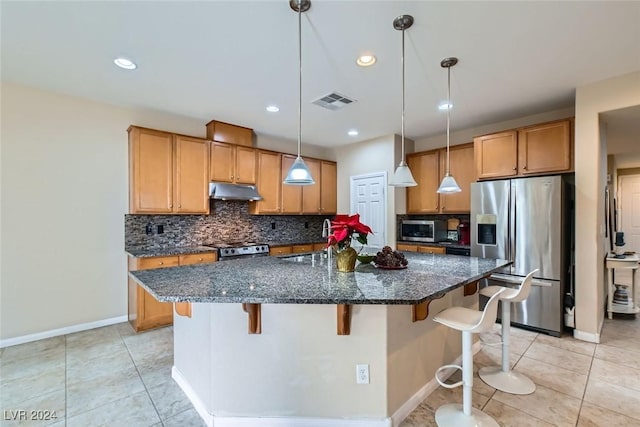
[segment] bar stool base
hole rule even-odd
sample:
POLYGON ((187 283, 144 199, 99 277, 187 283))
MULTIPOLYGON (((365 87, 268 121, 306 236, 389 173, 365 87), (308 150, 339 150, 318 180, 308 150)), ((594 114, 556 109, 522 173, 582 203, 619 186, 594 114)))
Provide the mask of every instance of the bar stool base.
POLYGON ((499 427, 499 424, 490 416, 475 408, 472 408, 470 416, 464 415, 462 404, 448 404, 439 407, 436 411, 435 416, 435 421, 439 427, 499 427))
POLYGON ((478 372, 479 377, 488 385, 496 389, 507 393, 519 395, 527 395, 533 393, 536 389, 536 385, 528 377, 517 372, 511 371, 504 372, 499 366, 482 367, 478 372))

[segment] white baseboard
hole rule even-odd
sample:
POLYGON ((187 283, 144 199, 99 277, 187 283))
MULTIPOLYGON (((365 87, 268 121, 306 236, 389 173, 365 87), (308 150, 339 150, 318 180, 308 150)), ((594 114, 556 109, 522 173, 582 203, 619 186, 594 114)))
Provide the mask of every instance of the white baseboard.
POLYGON ((193 390, 179 370, 174 366, 172 369, 172 377, 181 388, 205 423, 209 427, 392 427, 391 419, 343 419, 321 418, 295 417, 227 417, 215 416, 209 413, 204 404, 193 390))
MULTIPOLYGON (((574 338, 581 340, 598 344, 600 343, 600 333, 595 333, 597 334, 585 332, 574 329, 573 334, 574 338)), ((601 331, 602 327, 600 327, 601 331)))
MULTIPOLYGON (((435 378, 431 380, 421 388, 402 405, 391 417, 393 427, 399 426, 405 418, 407 418, 420 404, 428 396, 439 387, 439 385, 435 378)), ((457 370, 453 368, 442 370, 441 378, 444 379, 448 378, 457 370)), ((473 345, 472 350, 474 355, 481 350, 482 346, 481 342, 479 340, 473 345)), ((459 355, 451 364, 460 366, 462 362, 462 355, 459 355)))
POLYGON ((0 348, 12 346, 25 343, 67 334, 96 328, 124 322, 128 321, 128 315, 116 317, 92 322, 90 322, 51 330, 2 340, 0 340, 0 348))

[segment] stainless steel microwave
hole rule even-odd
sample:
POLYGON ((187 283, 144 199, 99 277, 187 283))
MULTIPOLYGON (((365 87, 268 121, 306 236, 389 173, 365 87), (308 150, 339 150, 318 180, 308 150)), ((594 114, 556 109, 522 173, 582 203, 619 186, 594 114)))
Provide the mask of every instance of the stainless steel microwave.
POLYGON ((401 239, 404 241, 435 242, 447 239, 447 228, 446 221, 440 220, 403 220, 401 223, 401 239))

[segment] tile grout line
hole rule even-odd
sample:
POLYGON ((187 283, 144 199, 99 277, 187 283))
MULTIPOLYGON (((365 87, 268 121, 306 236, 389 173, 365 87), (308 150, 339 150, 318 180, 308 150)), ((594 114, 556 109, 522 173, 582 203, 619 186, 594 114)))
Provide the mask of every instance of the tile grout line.
MULTIPOLYGON (((149 392, 147 385, 143 379, 139 369, 133 356, 124 338, 119 329, 118 332, 121 339, 131 359, 135 369, 147 395, 157 415, 161 425, 164 426, 164 422, 154 401, 149 392)), ((158 423, 153 423, 156 424, 158 423)))

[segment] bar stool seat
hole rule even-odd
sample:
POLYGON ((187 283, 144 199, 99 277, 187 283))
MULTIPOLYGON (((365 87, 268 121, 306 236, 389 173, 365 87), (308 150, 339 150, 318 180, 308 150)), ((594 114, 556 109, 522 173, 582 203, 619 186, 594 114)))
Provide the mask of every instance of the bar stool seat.
POLYGON ((481 290, 480 294, 491 298, 498 293, 500 294, 499 299, 502 303, 502 366, 496 366, 484 367, 479 370, 478 375, 485 383, 494 388, 501 391, 512 394, 524 395, 533 393, 536 389, 535 383, 529 378, 521 373, 515 372, 510 369, 509 354, 511 303, 524 301, 529 295, 533 276, 538 270, 536 269, 529 273, 523 280, 519 288, 507 288, 499 286, 489 286, 481 290))
POLYGON ((472 406, 473 365, 472 342, 472 334, 483 332, 490 329, 492 325, 496 321, 498 300, 504 289, 496 291, 489 300, 483 311, 479 311, 462 307, 454 307, 448 308, 435 316, 433 320, 444 325, 462 332, 462 366, 454 365, 446 365, 441 367, 436 371, 435 378, 440 385, 446 388, 453 388, 463 385, 463 404, 449 404, 441 406, 436 410, 435 421, 439 427, 482 427, 486 426, 499 427, 498 423, 490 416, 472 406), (455 384, 447 384, 439 378, 440 371, 451 368, 461 369, 463 374, 463 380, 455 384))

